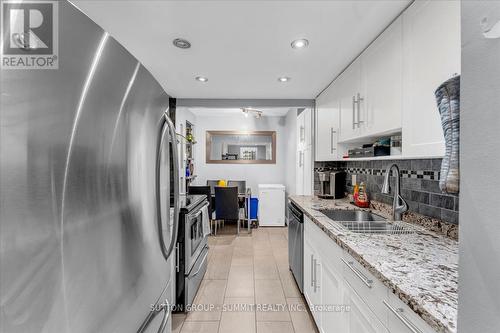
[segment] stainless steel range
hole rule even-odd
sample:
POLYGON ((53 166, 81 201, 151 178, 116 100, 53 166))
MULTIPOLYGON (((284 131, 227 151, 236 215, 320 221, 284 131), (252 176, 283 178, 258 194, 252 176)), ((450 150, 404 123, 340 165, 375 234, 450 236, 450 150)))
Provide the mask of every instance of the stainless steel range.
POLYGON ((181 199, 181 205, 178 234, 176 270, 176 311, 185 312, 187 305, 191 305, 195 297, 207 268, 208 244, 208 236, 204 235, 203 228, 203 224, 204 218, 209 218, 204 214, 208 214, 208 202, 205 195, 192 195, 184 198, 184 203, 181 199))

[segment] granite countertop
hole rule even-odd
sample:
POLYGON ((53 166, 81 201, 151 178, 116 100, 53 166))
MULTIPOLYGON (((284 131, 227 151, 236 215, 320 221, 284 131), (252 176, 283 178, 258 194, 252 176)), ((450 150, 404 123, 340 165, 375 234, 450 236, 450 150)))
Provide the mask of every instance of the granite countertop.
MULTIPOLYGON (((349 203, 348 199, 334 200, 326 200, 311 196, 291 196, 290 199, 316 224, 333 240, 350 254, 375 276, 434 329, 439 332, 456 332, 458 297, 458 242, 454 240, 423 229, 415 234, 367 234, 350 232, 321 213, 317 209, 361 209, 349 203)), ((387 212, 371 210, 375 213, 388 218, 387 212)))

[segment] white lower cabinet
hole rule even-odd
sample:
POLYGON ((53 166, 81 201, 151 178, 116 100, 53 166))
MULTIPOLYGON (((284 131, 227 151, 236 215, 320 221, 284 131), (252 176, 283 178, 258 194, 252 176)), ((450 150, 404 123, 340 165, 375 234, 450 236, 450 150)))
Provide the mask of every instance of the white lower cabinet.
MULTIPOLYGON (((315 234, 310 232, 313 237, 304 240, 304 294, 307 302, 310 307, 313 316, 318 327, 321 327, 321 316, 322 312, 318 310, 318 306, 322 304, 321 293, 318 286, 321 284, 321 278, 322 274, 321 269, 321 264, 317 249, 315 248, 314 243, 315 234)), ((311 228, 312 221, 309 220, 307 225, 311 228)), ((308 220, 306 216, 304 220, 308 220)))
POLYGON ((384 303, 388 311, 387 320, 387 327, 390 332, 405 333, 413 333, 417 332, 422 333, 434 333, 435 331, 420 317, 413 311, 394 294, 389 292, 388 299, 384 303))
POLYGON ((387 310, 381 300, 385 300, 387 297, 388 290, 383 283, 374 276, 349 254, 344 251, 342 255, 343 273, 344 278, 369 307, 374 314, 384 323, 387 322, 385 321, 387 310))
POLYGON ((375 315, 364 301, 346 281, 344 291, 344 303, 350 307, 349 311, 347 313, 347 326, 344 332, 355 333, 385 333, 389 332, 375 315))
POLYGON ((325 333, 334 332, 348 332, 347 321, 348 312, 346 310, 344 299, 344 281, 341 273, 334 269, 332 264, 328 263, 328 259, 324 258, 322 263, 321 270, 322 268, 321 278, 322 278, 320 286, 322 297, 322 304, 323 306, 321 320, 321 331, 325 333))
POLYGON ((309 306, 318 329, 323 333, 416 333, 430 333, 435 331, 413 311, 357 261, 332 240, 313 222, 306 216, 304 220, 304 295, 309 306))

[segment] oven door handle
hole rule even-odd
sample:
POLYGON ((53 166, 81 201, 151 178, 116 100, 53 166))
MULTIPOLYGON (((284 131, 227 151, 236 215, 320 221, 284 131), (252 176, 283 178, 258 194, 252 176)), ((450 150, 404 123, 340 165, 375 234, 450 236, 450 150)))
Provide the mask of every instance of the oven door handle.
POLYGON ((189 278, 192 278, 198 275, 203 267, 203 261, 204 263, 207 258, 208 254, 208 247, 205 247, 207 250, 201 262, 200 266, 196 272, 194 274, 190 275, 189 274, 189 278))
POLYGON ((200 208, 197 212, 193 214, 193 213, 187 215, 188 218, 191 219, 197 218, 198 216, 202 214, 204 208, 207 207, 208 207, 208 203, 207 203, 200 207, 200 208))

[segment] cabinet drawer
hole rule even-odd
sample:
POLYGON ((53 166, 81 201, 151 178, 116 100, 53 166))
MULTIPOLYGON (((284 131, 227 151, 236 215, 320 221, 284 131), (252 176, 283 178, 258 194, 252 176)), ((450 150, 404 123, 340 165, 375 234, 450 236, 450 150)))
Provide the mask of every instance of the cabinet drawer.
POLYGON ((387 300, 383 303, 387 310, 387 326, 390 332, 395 333, 431 333, 435 332, 429 325, 408 306, 403 302, 393 293, 389 292, 387 300))
POLYGON ((332 239, 324 232, 318 228, 321 233, 318 238, 318 244, 317 244, 319 252, 322 254, 322 260, 324 264, 328 264, 331 268, 340 274, 342 274, 343 270, 343 263, 341 260, 343 253, 343 249, 332 239))
POLYGON ((368 333, 388 333, 387 329, 377 317, 365 302, 363 297, 356 292, 348 283, 346 283, 344 293, 344 304, 349 305, 350 309, 347 315, 346 329, 337 332, 368 333))
POLYGON ((304 224, 305 224, 304 228, 305 236, 309 237, 315 245, 316 247, 318 243, 323 236, 328 237, 324 232, 324 231, 319 228, 309 217, 305 216, 304 219, 304 224))
POLYGON ((387 309, 382 300, 387 299, 388 289, 375 277, 356 260, 345 251, 342 259, 343 265, 343 274, 345 279, 359 295, 381 322, 385 325, 387 321, 387 309))
POLYGON ((314 240, 314 244, 318 252, 322 254, 322 260, 327 262, 336 272, 342 273, 342 263, 341 259, 343 252, 342 248, 322 230, 313 222, 309 220, 306 224, 305 230, 306 234, 314 240))

